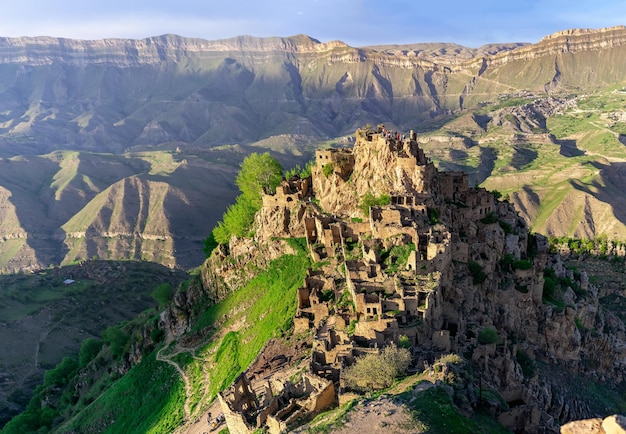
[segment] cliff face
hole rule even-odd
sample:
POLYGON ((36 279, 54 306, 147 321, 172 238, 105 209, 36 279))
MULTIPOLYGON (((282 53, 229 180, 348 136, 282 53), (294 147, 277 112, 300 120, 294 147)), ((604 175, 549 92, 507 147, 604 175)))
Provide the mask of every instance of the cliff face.
POLYGON ((617 65, 624 56, 625 28, 619 27, 594 31, 572 31, 553 35, 536 44, 512 47, 506 45, 473 51, 468 59, 467 50, 380 50, 350 47, 338 41, 322 43, 304 35, 287 38, 265 38, 239 37, 226 40, 210 41, 167 35, 139 40, 110 39, 87 41, 52 38, 0 38, 0 108, 4 114, 0 130, 5 145, 0 148, 4 154, 51 151, 61 143, 67 148, 116 151, 174 142, 178 144, 209 146, 232 142, 251 142, 280 133, 290 132, 320 138, 334 137, 350 133, 364 122, 377 123, 385 121, 405 130, 438 116, 517 89, 540 90, 555 77, 557 67, 561 86, 577 85, 586 88, 623 79, 621 69, 601 66, 610 59, 617 65), (26 147, 20 138, 31 137, 26 147))
MULTIPOLYGON (((410 341, 417 370, 426 369, 443 354, 453 353, 465 356, 479 374, 455 396, 470 413, 477 381, 498 394, 508 406, 492 408, 501 423, 511 429, 529 432, 556 432, 560 423, 593 416, 599 411, 594 399, 578 393, 567 378, 623 385, 625 370, 626 329, 623 322, 602 304, 603 297, 618 295, 619 291, 592 285, 586 273, 567 268, 559 255, 550 254, 545 237, 529 234, 527 225, 510 203, 496 200, 488 190, 469 187, 466 173, 437 171, 411 133, 399 136, 380 125, 376 130, 360 129, 353 148, 317 151, 311 179, 284 181, 274 195, 266 195, 256 220, 254 239, 232 239, 229 246, 221 246, 203 266, 202 285, 195 288, 193 297, 207 296, 215 301, 223 298, 284 251, 285 237, 305 237, 310 253, 319 265, 308 275, 298 293, 298 312, 294 321, 296 334, 313 328, 318 339, 313 345, 310 371, 342 384, 340 370, 369 348, 410 341), (386 204, 363 206, 366 194, 386 196, 386 204), (485 330, 493 330, 495 339, 484 338, 485 330), (348 298, 352 304, 338 302, 348 298)), ((167 313, 178 324, 169 331, 181 336, 193 321, 193 302, 179 303, 167 313)))
MULTIPOLYGON (((87 41, 52 38, 0 38, 0 154, 10 175, 0 179, 6 218, 0 222, 0 237, 10 242, 0 247, 0 265, 8 269, 31 268, 76 259, 57 252, 76 252, 77 257, 112 252, 110 257, 123 257, 116 244, 137 252, 133 256, 174 264, 195 265, 201 258, 179 258, 195 248, 186 242, 195 235, 184 233, 186 227, 202 228, 193 243, 197 247, 236 193, 224 170, 224 162, 237 166, 242 148, 217 155, 208 165, 198 160, 196 150, 240 143, 276 149, 291 163, 306 158, 320 141, 349 134, 364 123, 387 123, 390 129, 404 131, 417 127, 426 128, 433 122, 505 95, 583 90, 615 84, 624 80, 622 64, 626 61, 626 28, 560 32, 532 45, 501 45, 466 51, 457 46, 352 48, 338 41, 323 43, 304 35, 282 38, 239 37, 216 42, 167 35, 139 40, 110 39, 87 41), (121 216, 127 223, 120 230, 89 221, 86 213, 97 214, 94 204, 86 211, 89 201, 105 191, 122 193, 123 188, 106 189, 122 179, 116 176, 103 177, 84 154, 77 158, 78 175, 68 184, 73 166, 59 167, 43 158, 8 159, 20 155, 32 156, 57 152, 60 147, 79 152, 126 152, 181 149, 190 166, 205 166, 208 172, 181 167, 172 176, 132 169, 126 175, 148 175, 152 181, 169 182, 181 175, 186 181, 199 176, 198 182, 175 182, 165 203, 201 203, 198 194, 203 184, 220 186, 212 199, 218 204, 190 222, 172 212, 155 212, 166 220, 156 232, 130 222, 142 216, 121 216), (165 251, 159 255, 157 243, 142 250, 142 238, 149 243, 170 233, 165 251), (15 172, 19 169, 37 180, 31 182, 15 172), (96 235, 94 242, 82 238, 82 233, 96 235)), ((368 174, 364 166, 364 178, 354 180, 359 195, 373 185, 378 173, 368 174)), ((515 199, 529 209, 526 215, 532 218, 537 199, 523 191, 515 199)), ((403 190, 405 181, 401 173, 384 188, 403 190)), ((546 126, 522 121, 524 133, 546 126)), ((480 168, 480 182, 490 174, 490 161, 480 168)), ((594 236, 594 227, 578 230, 577 235, 594 236)), ((508 128, 505 114, 491 123, 508 128)), ((155 210, 162 196, 153 196, 155 210)), ((382 162, 384 155, 370 157, 382 162)), ((116 207, 125 213, 132 208, 116 207)), ((326 190, 330 184, 316 186, 326 190)))

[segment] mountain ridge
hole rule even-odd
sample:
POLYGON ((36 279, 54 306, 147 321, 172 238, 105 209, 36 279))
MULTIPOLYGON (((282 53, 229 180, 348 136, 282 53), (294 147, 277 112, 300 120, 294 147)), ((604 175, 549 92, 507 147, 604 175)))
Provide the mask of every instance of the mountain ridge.
MULTIPOLYGON (((494 142, 515 148, 515 155, 533 156, 533 141, 547 145, 561 143, 547 138, 546 118, 529 121, 529 109, 489 116, 486 111, 517 101, 519 105, 546 97, 564 97, 622 85, 626 80, 621 65, 626 62, 626 27, 591 30, 582 29, 558 32, 533 45, 501 44, 474 51, 452 44, 432 44, 422 50, 356 48, 339 41, 323 43, 306 35, 266 38, 243 36, 213 41, 165 35, 139 40, 110 39, 87 41, 53 38, 0 38, 0 154, 5 170, 15 176, 1 178, 11 218, 0 224, 0 239, 15 240, 0 247, 4 254, 22 257, 11 268, 46 266, 63 237, 62 227, 92 199, 120 179, 98 178, 87 154, 58 169, 48 161, 27 157, 62 152, 116 154, 150 152, 179 155, 189 163, 171 174, 156 175, 146 167, 131 171, 154 181, 179 180, 194 192, 180 190, 180 198, 191 193, 195 198, 206 186, 219 185, 218 206, 195 217, 192 224, 208 233, 237 192, 231 177, 246 152, 270 150, 283 162, 304 164, 317 147, 326 147, 352 140, 349 136, 361 125, 384 123, 392 130, 430 132, 450 120, 459 125, 466 115, 474 120, 442 134, 463 139, 463 149, 456 149, 448 139, 442 140, 449 152, 442 164, 455 165, 453 155, 468 155, 481 149, 480 183, 493 174, 498 152, 488 144, 494 142), (184 182, 177 176, 191 167, 207 167, 206 171, 191 171, 205 181, 184 182), (32 182, 21 175, 37 173, 50 175, 32 182), (210 149, 210 165, 202 161, 210 149), (53 247, 42 239, 54 240, 53 247)), ((103 228, 96 252, 106 251, 110 234, 135 234, 135 228, 120 230, 103 228)), ((562 219, 545 227, 564 229, 559 235, 572 233, 562 219)), ((96 233, 73 224, 70 234, 96 233)), ((177 230, 173 212, 162 226, 177 230)), ((138 240, 162 235, 138 231, 138 240)), ((597 149, 582 150, 579 145, 575 152, 601 155, 597 149)), ((614 128, 611 141, 624 136, 614 128)), ((578 139, 561 135, 570 145, 578 139)), ((538 205, 524 198, 529 209, 538 205)), ((605 218, 592 215, 589 221, 605 218)))

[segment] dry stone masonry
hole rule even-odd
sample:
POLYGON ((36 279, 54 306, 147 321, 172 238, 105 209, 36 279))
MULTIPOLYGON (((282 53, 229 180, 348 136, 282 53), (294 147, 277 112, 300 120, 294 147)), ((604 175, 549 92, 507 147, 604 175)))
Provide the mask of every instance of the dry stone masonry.
MULTIPOLYGON (((469 185, 467 173, 438 171, 419 146, 415 133, 399 134, 380 125, 376 129, 365 127, 358 130, 353 148, 317 150, 311 177, 285 180, 274 194, 263 196, 263 209, 257 214, 255 242, 245 244, 247 250, 286 237, 303 237, 315 262, 298 292, 294 334, 315 334, 308 375, 302 379, 307 387, 283 382, 281 387, 268 385, 258 395, 248 390, 245 373, 221 399, 231 433, 246 433, 264 425, 272 433, 285 432, 296 413, 298 418, 309 417, 329 406, 354 396, 342 380, 342 370, 364 354, 376 353, 387 345, 411 345, 415 371, 430 369, 439 357, 449 353, 462 354, 472 362, 486 386, 497 392, 509 405, 493 407, 494 414, 507 428, 529 432, 556 431, 562 422, 592 416, 587 405, 570 396, 566 403, 557 386, 523 370, 522 363, 540 361, 588 375, 599 381, 623 381, 626 358, 624 324, 598 305, 598 291, 581 275, 580 282, 584 297, 569 289, 563 309, 543 301, 544 271, 549 258, 548 242, 542 235, 529 234, 527 225, 510 203, 499 201, 492 192, 469 185), (496 338, 487 342, 479 336, 486 330, 491 330, 496 338), (603 333, 604 324, 610 324, 611 336, 603 333), (582 337, 584 330, 597 331, 582 337), (291 397, 294 388, 301 390, 291 397)), ((549 265, 561 277, 571 272, 552 260, 549 265)), ((241 251, 242 240, 232 239, 229 251, 241 251)), ((470 404, 476 404, 477 397, 468 392, 470 404)))

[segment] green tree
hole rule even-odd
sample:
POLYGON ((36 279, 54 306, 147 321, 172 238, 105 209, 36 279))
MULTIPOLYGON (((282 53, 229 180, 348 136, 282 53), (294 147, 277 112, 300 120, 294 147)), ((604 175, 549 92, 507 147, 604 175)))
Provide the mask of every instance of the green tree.
POLYGON ((283 169, 279 162, 267 152, 262 154, 253 153, 244 159, 241 165, 241 169, 237 176, 235 181, 241 192, 235 203, 228 208, 222 219, 213 230, 210 236, 204 240, 204 251, 208 258, 216 244, 227 244, 232 236, 242 237, 249 236, 256 212, 262 207, 262 196, 263 192, 273 193, 283 178, 283 169))
POLYGON ((81 346, 79 354, 79 366, 84 367, 95 358, 101 349, 103 344, 101 340, 93 338, 88 338, 83 340, 81 346))
POLYGON ((44 386, 61 386, 66 385, 68 381, 75 373, 79 366, 77 362, 73 359, 69 357, 64 357, 60 363, 54 368, 50 370, 45 372, 44 377, 44 386))
POLYGON ((220 244, 227 244, 232 236, 243 237, 248 236, 253 223, 255 214, 261 208, 256 206, 242 194, 238 196, 236 202, 228 208, 221 222, 213 229, 213 236, 216 242, 220 244))
POLYGON ((358 358, 354 365, 343 370, 343 376, 346 386, 354 390, 361 391, 371 391, 377 389, 383 389, 391 386, 395 378, 405 373, 409 366, 412 358, 410 351, 406 348, 400 348, 394 345, 391 345, 384 348, 380 354, 368 354, 362 357, 358 358))
POLYGON ((500 338, 497 331, 491 327, 486 327, 479 332, 477 337, 480 344, 491 344, 499 342, 500 338))
POLYGON ((237 176, 235 182, 239 188, 243 196, 254 206, 259 210, 262 205, 262 194, 265 190, 269 193, 273 193, 282 180, 283 176, 283 169, 280 163, 267 152, 260 154, 255 153, 251 154, 243 160, 240 171, 237 176))
POLYGON ((371 193, 367 192, 362 198, 359 205, 359 209, 363 212, 364 215, 369 216, 370 207, 375 206, 383 206, 391 204, 391 197, 386 194, 382 194, 379 196, 375 196, 371 193))
POLYGON ((162 308, 166 306, 171 300, 174 294, 174 290, 169 283, 162 283, 153 290, 151 294, 154 299, 159 303, 159 307, 162 308))
POLYGON ((111 352, 114 357, 117 358, 121 357, 127 349, 127 345, 129 342, 130 336, 125 333, 120 326, 110 326, 102 333, 102 337, 104 342, 110 345, 111 352))

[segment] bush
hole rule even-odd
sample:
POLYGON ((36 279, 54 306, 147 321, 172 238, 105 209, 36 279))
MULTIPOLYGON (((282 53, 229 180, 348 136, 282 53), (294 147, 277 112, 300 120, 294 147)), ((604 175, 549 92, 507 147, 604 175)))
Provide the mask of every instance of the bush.
POLYGON ((480 344, 491 344, 499 342, 500 338, 496 330, 492 327, 483 328, 479 333, 477 337, 480 344))
POLYGON ((367 192, 363 197, 359 205, 359 209, 363 212, 364 215, 369 216, 370 207, 375 206, 380 206, 389 205, 391 202, 391 198, 388 194, 383 194, 377 197, 372 194, 373 193, 367 192))
POLYGON ((220 244, 228 244, 232 235, 239 237, 244 237, 249 235, 253 224, 255 215, 259 208, 255 207, 252 202, 247 199, 242 194, 236 198, 236 203, 230 206, 224 215, 222 220, 213 230, 212 234, 216 242, 220 244))
POLYGON ((112 355, 116 358, 121 357, 126 350, 127 345, 129 342, 130 336, 123 331, 120 326, 110 326, 102 333, 102 337, 104 342, 110 346, 112 355))
POLYGON ((60 363, 56 367, 51 370, 47 371, 44 376, 44 386, 61 386, 66 385, 68 381, 75 373, 78 368, 78 363, 73 359, 68 357, 64 357, 60 363))
POLYGON ((262 194, 265 192, 270 193, 274 193, 276 188, 283 179, 283 169, 279 162, 267 152, 261 154, 253 153, 246 157, 241 164, 241 168, 235 180, 242 194, 252 205, 258 209, 262 206, 262 194))
POLYGON ((102 347, 103 343, 102 341, 94 338, 89 338, 84 340, 83 339, 81 346, 79 354, 79 365, 81 368, 85 366, 95 358, 100 351, 102 347))
POLYGON ((479 263, 472 261, 468 263, 470 273, 472 277, 473 284, 482 284, 486 280, 487 276, 482 267, 479 263))
POLYGON ((332 163, 327 163, 322 167, 322 171, 325 177, 328 178, 334 171, 334 167, 332 163))
POLYGON ((412 346, 411 341, 409 337, 405 335, 400 335, 398 339, 398 344, 399 348, 403 348, 410 349, 412 346))
POLYGON ((427 213, 429 220, 430 224, 434 225, 438 223, 439 221, 439 212, 437 209, 433 208, 427 208, 427 213))
POLYGON ((412 358, 409 350, 405 348, 400 348, 393 345, 384 348, 380 354, 369 354, 362 357, 358 358, 354 365, 343 370, 343 378, 347 387, 351 389, 363 392, 390 387, 398 376, 403 375, 409 367, 412 358))
POLYGON ((235 181, 241 192, 235 203, 228 208, 221 222, 213 229, 212 234, 213 239, 207 237, 204 242, 205 246, 204 250, 208 257, 216 244, 227 244, 232 236, 242 237, 249 236, 256 212, 262 207, 262 196, 263 192, 273 193, 282 180, 283 169, 278 161, 267 152, 263 154, 251 154, 243 160, 240 171, 237 176, 235 181))
POLYGON ((529 357, 527 353, 520 349, 518 349, 516 355, 517 360, 522 370, 522 372, 525 378, 532 378, 536 371, 536 367, 534 361, 529 357))
POLYGON ((165 306, 170 302, 173 297, 174 293, 173 289, 169 283, 164 283, 159 285, 153 290, 151 294, 154 299, 159 303, 159 307, 161 308, 165 306))

